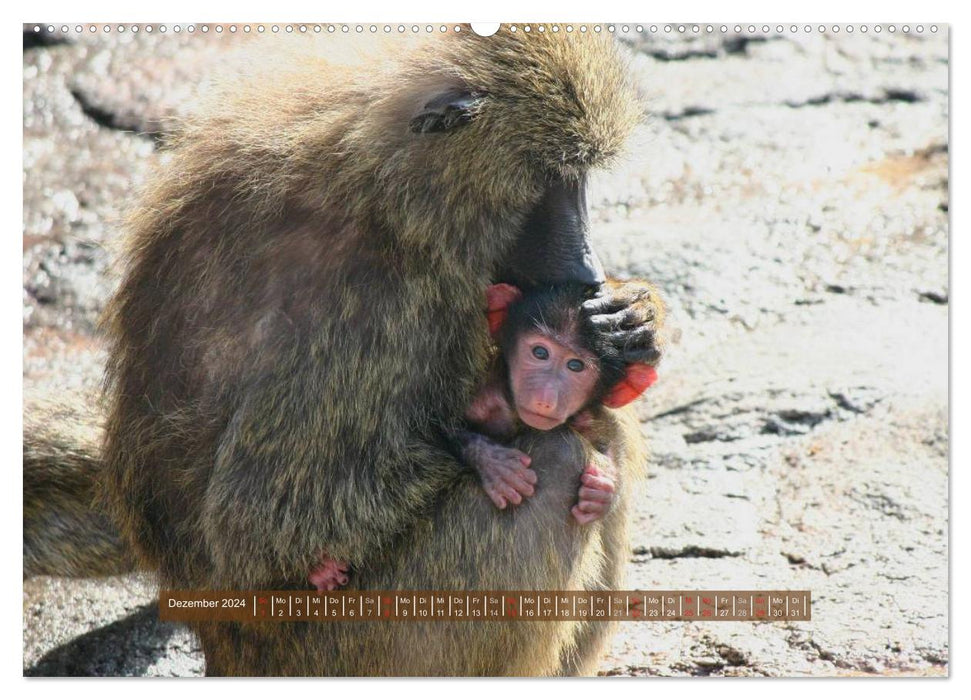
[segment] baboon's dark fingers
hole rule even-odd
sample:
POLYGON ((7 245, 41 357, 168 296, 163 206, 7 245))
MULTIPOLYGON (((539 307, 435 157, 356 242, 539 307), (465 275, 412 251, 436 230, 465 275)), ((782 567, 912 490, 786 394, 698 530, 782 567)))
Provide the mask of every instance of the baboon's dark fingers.
POLYGON ((629 363, 636 362, 648 364, 656 363, 661 358, 661 350, 658 346, 653 329, 641 326, 630 330, 623 330, 607 334, 609 341, 622 352, 623 360, 629 363))
POLYGON ((640 363, 650 365, 656 365, 662 357, 662 350, 654 344, 646 347, 626 347, 623 351, 623 358, 626 363, 640 363))
POLYGON ((473 118, 474 108, 482 98, 466 90, 457 89, 444 92, 429 101, 410 122, 411 131, 418 133, 437 133, 444 132, 470 122, 473 118))
POLYGON ((629 303, 627 299, 611 294, 609 290, 601 290, 592 298, 584 302, 581 308, 589 316, 596 316, 614 313, 627 307, 629 303))
POLYGON ((654 317, 653 310, 649 308, 645 309, 641 307, 628 307, 615 313, 609 314, 601 314, 590 316, 591 323, 597 328, 603 330, 613 330, 627 328, 631 328, 642 325, 651 321, 654 317))

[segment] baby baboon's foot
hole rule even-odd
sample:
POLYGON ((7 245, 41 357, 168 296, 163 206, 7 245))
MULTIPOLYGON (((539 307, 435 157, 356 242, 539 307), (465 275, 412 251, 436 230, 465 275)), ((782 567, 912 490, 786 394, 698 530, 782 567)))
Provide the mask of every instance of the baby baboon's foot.
POLYGON ((316 588, 320 592, 331 591, 347 584, 348 580, 348 566, 346 562, 342 562, 322 556, 319 564, 310 573, 309 580, 316 588))

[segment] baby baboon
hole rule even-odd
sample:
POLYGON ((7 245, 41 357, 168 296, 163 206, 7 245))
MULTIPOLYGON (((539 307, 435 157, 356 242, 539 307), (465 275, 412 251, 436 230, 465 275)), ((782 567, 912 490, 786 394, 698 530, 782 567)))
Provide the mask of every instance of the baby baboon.
MULTIPOLYGON (((579 527, 570 514, 584 466, 607 459, 567 426, 515 439, 544 488, 514 511, 498 511, 449 446, 488 362, 488 339, 480 314, 487 285, 501 281, 525 289, 568 280, 600 288, 605 277, 590 244, 584 189, 587 171, 610 161, 639 117, 615 44, 606 36, 547 32, 528 35, 506 29, 487 39, 462 30, 406 44, 393 61, 336 68, 313 56, 314 39, 290 42, 308 49, 300 61, 267 63, 262 78, 232 81, 187 122, 133 217, 126 274, 110 307, 107 326, 110 339, 104 473, 113 514, 140 557, 169 587, 237 588, 303 587, 321 551, 353 568, 348 585, 358 588, 599 589, 618 586, 627 550, 625 486, 644 461, 638 426, 621 412, 604 411, 615 438, 609 449, 618 472, 618 504, 592 527, 579 527)), ((594 623, 513 623, 493 625, 349 625, 197 624, 210 674, 540 675, 591 671, 605 631, 594 623)), ((626 362, 655 362, 659 355, 655 334, 661 319, 657 297, 636 284, 603 287, 588 313, 626 362)))
MULTIPOLYGON (((563 283, 537 289, 524 296, 518 288, 507 284, 491 285, 486 292, 490 333, 499 344, 485 379, 464 416, 469 426, 453 435, 456 455, 478 472, 483 488, 496 507, 503 509, 533 495, 538 477, 529 467, 531 456, 506 444, 524 430, 549 431, 569 422, 601 452, 607 454, 617 436, 599 429, 610 423, 598 419, 602 411, 600 403, 616 408, 630 402, 653 382, 657 374, 651 365, 625 363, 619 349, 594 327, 589 316, 582 314, 582 304, 590 298, 590 287, 584 284, 563 283)), ((604 516, 613 502, 615 487, 613 469, 602 472, 591 463, 581 475, 577 502, 570 510, 579 524, 588 524, 604 516)), ((347 564, 324 556, 309 578, 319 591, 332 590, 347 583, 347 564)))
MULTIPOLYGON (((582 313, 581 305, 590 298, 589 288, 581 284, 565 283, 535 290, 525 296, 516 288, 505 283, 488 288, 490 330, 500 345, 488 374, 465 415, 472 429, 458 432, 459 454, 478 471, 488 495, 499 509, 532 495, 536 481, 535 473, 528 469, 530 456, 503 445, 524 428, 547 431, 569 422, 605 454, 615 435, 596 436, 593 430, 601 402, 616 408, 631 401, 653 381, 654 369, 648 365, 627 365, 619 349, 603 336, 582 313), (645 379, 636 394, 625 393, 631 379, 645 379)), ((600 475, 592 466, 581 477, 579 501, 571 511, 580 523, 587 523, 601 516, 612 499, 613 484, 609 474, 600 475)))

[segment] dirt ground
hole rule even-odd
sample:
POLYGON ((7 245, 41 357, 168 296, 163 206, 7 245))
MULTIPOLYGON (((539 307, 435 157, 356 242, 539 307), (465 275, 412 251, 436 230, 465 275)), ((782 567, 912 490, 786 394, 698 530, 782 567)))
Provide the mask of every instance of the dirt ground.
MULTIPOLYGON (((600 669, 606 675, 665 676, 947 675, 948 669, 948 207, 948 27, 847 32, 735 28, 678 32, 616 27, 652 115, 634 137, 629 158, 593 183, 590 203, 598 250, 610 273, 651 278, 664 291, 678 339, 670 348, 657 382, 638 409, 653 449, 649 478, 638 499, 629 569, 629 587, 645 589, 809 589, 814 593, 811 623, 625 623, 600 669)), ((111 262, 119 236, 118 219, 155 156, 157 142, 243 34, 151 32, 35 34, 29 24, 24 33, 24 395, 96 390, 104 360, 95 323, 118 274, 111 262)), ((24 673, 31 675, 197 675, 203 672, 201 653, 188 630, 156 621, 151 579, 134 576, 106 581, 38 577, 24 582, 24 673)))

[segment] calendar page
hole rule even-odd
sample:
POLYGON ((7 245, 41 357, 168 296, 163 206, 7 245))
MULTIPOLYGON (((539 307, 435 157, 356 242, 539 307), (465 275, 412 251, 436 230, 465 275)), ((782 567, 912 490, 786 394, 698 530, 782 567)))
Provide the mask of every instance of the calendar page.
POLYGON ((422 23, 27 23, 23 25, 23 672, 25 676, 741 676, 745 677, 946 676, 949 671, 949 26, 942 23, 422 23))

